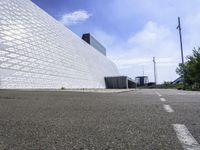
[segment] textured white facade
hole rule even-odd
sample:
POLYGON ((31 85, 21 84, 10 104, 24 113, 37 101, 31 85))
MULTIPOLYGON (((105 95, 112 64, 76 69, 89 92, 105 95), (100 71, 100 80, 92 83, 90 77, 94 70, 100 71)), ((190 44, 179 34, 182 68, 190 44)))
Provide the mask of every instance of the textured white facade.
POLYGON ((68 88, 105 88, 105 84, 104 77, 118 75, 118 71, 115 65, 111 61, 72 32, 50 16, 29 0, 0 0, 0 88, 59 88, 63 87, 68 88))

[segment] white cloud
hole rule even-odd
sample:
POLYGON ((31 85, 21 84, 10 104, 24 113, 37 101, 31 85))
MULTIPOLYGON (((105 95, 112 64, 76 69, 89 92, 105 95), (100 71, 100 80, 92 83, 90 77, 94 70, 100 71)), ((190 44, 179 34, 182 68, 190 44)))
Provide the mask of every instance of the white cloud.
POLYGON ((82 22, 86 20, 92 16, 93 15, 84 10, 77 10, 79 11, 75 11, 71 13, 64 14, 61 19, 60 21, 65 25, 67 26, 75 24, 82 22))
POLYGON ((121 40, 114 36, 108 35, 101 31, 97 32, 94 32, 97 38, 98 39, 105 39, 105 41, 101 40, 105 43, 109 43, 108 49, 108 57, 115 62, 118 67, 122 75, 127 75, 133 78, 137 76, 143 75, 143 67, 144 69, 145 75, 149 75, 150 81, 153 81, 153 63, 152 59, 154 56, 157 58, 158 76, 158 81, 160 82, 174 80, 178 76, 175 72, 177 66, 180 60, 179 42, 176 36, 177 32, 172 32, 169 28, 152 21, 148 21, 141 31, 138 32, 125 41, 121 41, 121 40))
POLYGON ((158 41, 168 40, 168 39, 171 35, 171 34, 168 28, 164 27, 165 26, 160 26, 154 22, 150 21, 145 25, 145 26, 142 31, 141 31, 137 33, 132 37, 130 37, 129 41, 128 39, 128 43, 132 45, 137 45, 142 46, 142 48, 150 50, 149 49, 155 48, 156 45, 159 45, 158 41))
POLYGON ((159 55, 159 57, 165 57, 169 55, 173 55, 175 49, 176 52, 177 48, 177 43, 175 38, 175 34, 177 33, 174 33, 168 28, 162 25, 160 25, 155 22, 150 21, 148 22, 147 22, 143 29, 128 39, 128 44, 135 49, 139 50, 140 52, 140 57, 141 55, 141 50, 143 55, 151 56, 155 55, 153 56, 159 55), (172 52, 173 50, 173 53, 169 53, 172 52))
POLYGON ((194 15, 187 15, 184 20, 182 19, 183 38, 184 42, 183 44, 185 52, 185 54, 189 54, 190 53, 192 48, 195 47, 200 46, 199 38, 200 32, 200 27, 199 29, 200 23, 200 12, 194 15))

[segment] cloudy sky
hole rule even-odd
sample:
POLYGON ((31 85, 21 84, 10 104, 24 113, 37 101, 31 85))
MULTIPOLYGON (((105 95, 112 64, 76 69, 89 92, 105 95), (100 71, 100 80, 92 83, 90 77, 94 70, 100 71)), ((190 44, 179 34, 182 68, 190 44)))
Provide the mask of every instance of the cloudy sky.
POLYGON ((198 0, 152 0, 75 0, 32 0, 35 3, 56 19, 72 30, 72 31, 80 36, 84 33, 90 32, 97 39, 107 48, 107 53, 109 58, 116 63, 122 75, 127 75, 133 78, 136 76, 145 75, 149 76, 150 81, 153 81, 153 65, 152 58, 156 56, 157 66, 158 82, 161 83, 164 81, 171 81, 178 77, 175 71, 178 64, 181 60, 180 52, 179 39, 177 27, 177 17, 180 16, 181 18, 183 33, 183 37, 184 55, 186 56, 191 54, 194 47, 200 46, 199 42, 200 32, 200 1, 198 0))

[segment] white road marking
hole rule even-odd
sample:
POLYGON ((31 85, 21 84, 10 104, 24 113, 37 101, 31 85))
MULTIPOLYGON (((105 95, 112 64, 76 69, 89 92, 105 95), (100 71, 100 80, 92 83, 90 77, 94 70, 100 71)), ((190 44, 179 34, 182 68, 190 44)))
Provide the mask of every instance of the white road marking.
POLYGON ((193 92, 189 91, 191 92, 179 93, 176 94, 180 95, 185 95, 189 96, 194 95, 200 95, 200 93, 198 92, 193 92))
POLYGON ((165 98, 161 98, 160 99, 162 102, 166 102, 166 99, 165 98))
POLYGON ((171 113, 175 111, 170 107, 172 106, 169 105, 163 105, 164 108, 166 112, 171 113))
POLYGON ((185 93, 176 93, 179 95, 188 95, 185 93))
POLYGON ((200 146, 199 144, 191 134, 188 130, 185 125, 179 124, 173 124, 174 129, 178 138, 184 149, 185 150, 200 150, 200 146))
POLYGON ((160 97, 163 96, 161 94, 156 91, 155 93, 160 97))

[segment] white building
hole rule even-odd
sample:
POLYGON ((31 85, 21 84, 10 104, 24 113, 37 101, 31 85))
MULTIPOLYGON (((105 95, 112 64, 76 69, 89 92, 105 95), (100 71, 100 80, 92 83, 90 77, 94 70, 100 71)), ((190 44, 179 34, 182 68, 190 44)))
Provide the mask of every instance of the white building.
POLYGON ((29 0, 0 0, 0 88, 59 88, 63 87, 68 88, 105 88, 104 76, 112 76, 119 75, 117 68, 108 58, 92 47, 60 23, 50 16, 29 0))

